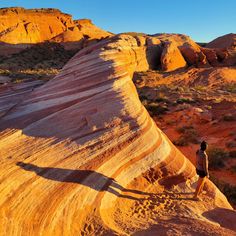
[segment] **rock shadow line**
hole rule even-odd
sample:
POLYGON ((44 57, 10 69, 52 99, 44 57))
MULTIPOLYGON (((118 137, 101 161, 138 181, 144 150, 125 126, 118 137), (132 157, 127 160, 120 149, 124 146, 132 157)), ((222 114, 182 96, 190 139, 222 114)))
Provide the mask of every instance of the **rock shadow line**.
POLYGON ((153 193, 147 193, 139 190, 129 189, 124 188, 123 186, 116 182, 115 178, 108 177, 104 175, 93 170, 87 170, 77 169, 79 170, 68 169, 49 167, 41 167, 28 163, 18 162, 15 164, 26 171, 35 172, 39 176, 51 180, 61 182, 74 183, 83 185, 93 189, 100 192, 106 191, 111 193, 117 196, 134 200, 143 200, 147 198, 138 198, 133 196, 127 195, 120 194, 118 190, 124 192, 150 196, 153 193), (92 181, 85 181, 90 176, 92 181))

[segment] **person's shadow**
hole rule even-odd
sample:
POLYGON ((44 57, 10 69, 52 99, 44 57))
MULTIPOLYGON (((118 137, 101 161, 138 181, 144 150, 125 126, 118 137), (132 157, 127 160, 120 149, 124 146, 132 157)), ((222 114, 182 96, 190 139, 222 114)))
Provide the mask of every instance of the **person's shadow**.
POLYGON ((57 168, 47 167, 40 167, 29 163, 17 162, 16 165, 27 171, 31 171, 36 173, 37 175, 47 179, 56 181, 61 182, 75 183, 84 185, 93 189, 100 192, 107 191, 119 197, 121 197, 136 200, 142 200, 145 198, 139 198, 132 196, 121 194, 116 190, 121 190, 122 192, 126 192, 138 194, 143 195, 147 195, 149 196, 154 194, 148 193, 137 190, 129 189, 124 188, 124 187, 117 183, 115 179, 106 176, 102 174, 92 170, 77 170, 57 168), (86 178, 90 176, 91 181, 86 181, 86 178))

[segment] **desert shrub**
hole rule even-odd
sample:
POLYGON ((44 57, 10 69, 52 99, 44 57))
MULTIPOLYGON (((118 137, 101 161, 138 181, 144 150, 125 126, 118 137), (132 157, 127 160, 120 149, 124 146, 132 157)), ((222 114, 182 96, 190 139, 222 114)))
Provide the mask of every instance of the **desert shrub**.
POLYGON ((208 110, 211 110, 212 108, 212 106, 208 105, 203 106, 208 110))
POLYGON ((189 143, 187 138, 183 136, 180 136, 179 138, 173 141, 173 144, 177 146, 187 146, 188 144, 189 143))
POLYGON ((172 125, 176 123, 176 120, 167 120, 166 123, 168 125, 172 125))
POLYGON ((232 150, 234 151, 229 151, 229 157, 232 158, 236 158, 236 150, 232 150))
POLYGON ((229 202, 235 206, 236 204, 236 186, 233 186, 229 184, 222 181, 220 181, 214 177, 211 176, 210 178, 213 183, 214 181, 214 183, 227 198, 229 202))
POLYGON ((212 169, 217 169, 221 168, 225 166, 224 161, 229 157, 229 153, 224 150, 225 149, 217 148, 211 148, 206 152, 208 153, 209 163, 209 168, 212 169))
POLYGON ((162 115, 164 114, 169 110, 167 106, 166 105, 162 105, 155 103, 150 103, 145 106, 148 111, 151 112, 152 115, 162 115))
POLYGON ((190 104, 195 103, 195 101, 193 99, 189 98, 179 98, 179 100, 178 98, 176 102, 179 104, 187 103, 190 104))
POLYGON ((225 144, 227 148, 235 148, 236 146, 236 142, 235 141, 232 141, 228 142, 225 144))
POLYGON ((178 146, 185 146, 189 144, 190 143, 197 143, 199 142, 198 137, 199 136, 197 132, 194 128, 193 126, 184 126, 176 128, 177 132, 181 133, 181 135, 178 139, 174 141, 174 144, 178 146))
POLYGON ((236 93, 236 83, 231 83, 233 84, 229 84, 225 85, 223 89, 227 91, 227 92, 236 93))
POLYGON ((0 61, 0 74, 10 76, 11 78, 20 79, 34 78, 38 79, 43 78, 48 75, 50 76, 54 74, 55 71, 52 74, 50 71, 61 69, 68 60, 75 54, 77 50, 73 50, 69 51, 64 49, 63 45, 56 43, 47 42, 45 43, 41 43, 25 49, 19 53, 11 55, 11 56, 0 61))
POLYGON ((217 98, 216 98, 212 101, 214 104, 218 104, 222 102, 223 100, 223 98, 219 97, 217 98))
POLYGON ((141 101, 146 100, 148 99, 146 95, 140 95, 139 98, 141 101))
POLYGON ((178 127, 177 126, 176 131, 180 133, 185 133, 187 129, 188 130, 194 129, 194 127, 192 126, 180 126, 182 127, 178 127))
POLYGON ((9 70, 5 69, 0 69, 0 75, 5 76, 9 76, 11 74, 9 70))
POLYGON ((185 93, 190 91, 189 87, 183 86, 176 86, 172 88, 174 90, 180 93, 185 93))
POLYGON ((226 121, 234 121, 235 119, 235 117, 231 114, 226 114, 223 116, 223 120, 226 121))
POLYGON ((206 91, 207 88, 205 86, 197 85, 199 86, 195 86, 194 89, 197 91, 201 91, 199 92, 206 91))
POLYGON ((236 165, 235 165, 231 167, 231 171, 234 173, 236 173, 236 165))
POLYGON ((155 100, 157 102, 165 102, 169 103, 170 102, 167 97, 166 97, 164 93, 160 92, 156 94, 158 95, 157 96, 155 100))

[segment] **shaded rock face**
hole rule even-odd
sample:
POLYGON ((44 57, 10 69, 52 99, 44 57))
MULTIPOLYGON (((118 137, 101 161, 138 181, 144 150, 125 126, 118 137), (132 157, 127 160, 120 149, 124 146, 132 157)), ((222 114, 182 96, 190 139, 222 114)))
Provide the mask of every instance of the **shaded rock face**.
POLYGON ((23 8, 7 8, 3 9, 0 9, 0 41, 5 43, 12 44, 30 44, 43 42, 47 40, 52 40, 58 42, 71 42, 81 40, 86 35, 90 38, 101 39, 99 38, 110 36, 111 34, 97 27, 89 20, 79 20, 73 21, 71 15, 63 13, 56 9, 31 9, 27 10, 23 8))
MULTIPOLYGON (((159 48, 159 41, 148 38, 119 35, 82 50, 71 59, 64 67, 59 75, 42 86, 22 98, 5 112, 0 121, 0 169, 1 173, 0 196, 0 216, 0 224, 3 235, 8 233, 11 228, 11 235, 18 235, 22 232, 26 235, 38 234, 45 235, 106 234, 113 233, 130 235, 136 232, 143 230, 155 221, 148 216, 145 220, 137 214, 137 209, 147 203, 144 197, 151 196, 150 189, 157 192, 167 188, 176 192, 192 191, 197 179, 194 167, 176 148, 155 124, 139 100, 132 78, 134 71, 144 71, 156 65, 149 62, 153 56, 150 52, 149 47, 159 48), (38 222, 33 226, 31 222, 38 222)), ((206 220, 202 214, 220 206, 230 211, 231 208, 224 195, 208 180, 206 186, 209 195, 202 203, 186 204, 182 201, 169 198, 166 203, 166 195, 156 196, 155 213, 159 218, 163 219, 174 210, 173 217, 180 215, 186 218, 206 220)), ((6 99, 11 93, 6 94, 1 93, 2 99, 6 99)), ((144 211, 151 213, 154 208, 148 208, 144 211)), ((208 220, 206 224, 212 227, 208 220)))

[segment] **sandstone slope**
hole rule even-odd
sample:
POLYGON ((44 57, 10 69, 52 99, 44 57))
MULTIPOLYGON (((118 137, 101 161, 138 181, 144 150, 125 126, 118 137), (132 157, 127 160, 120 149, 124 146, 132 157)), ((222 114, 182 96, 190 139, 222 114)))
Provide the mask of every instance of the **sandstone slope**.
MULTIPOLYGON (((209 193, 203 195, 203 202, 193 202, 191 197, 197 178, 193 166, 176 148, 156 125, 140 102, 132 80, 133 72, 144 71, 153 67, 153 53, 159 50, 159 41, 144 37, 136 37, 120 35, 84 49, 74 56, 65 66, 59 75, 24 97, 19 98, 18 103, 6 110, 0 121, 0 172, 0 215, 1 235, 154 235, 179 235, 183 234, 200 235, 234 235, 236 214, 223 195, 209 180, 204 189, 209 193)), ((3 92, 0 99, 7 99, 8 94, 3 92)))

